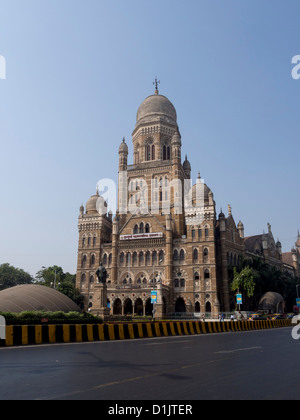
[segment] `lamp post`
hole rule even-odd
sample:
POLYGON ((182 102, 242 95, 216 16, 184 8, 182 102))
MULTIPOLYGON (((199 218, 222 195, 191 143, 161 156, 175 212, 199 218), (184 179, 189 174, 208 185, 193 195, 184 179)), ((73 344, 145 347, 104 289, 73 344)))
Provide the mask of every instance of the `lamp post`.
MULTIPOLYGON (((55 269, 55 273, 54 282, 52 282, 50 283, 52 287, 56 290, 56 285, 57 277, 57 273, 55 269)), ((59 281, 58 286, 60 286, 60 282, 59 281)))
MULTIPOLYGON (((153 319, 155 319, 155 313, 156 311, 155 306, 157 302, 154 302, 153 300, 153 319)), ((153 266, 153 287, 154 289, 155 280, 154 282, 155 274, 155 263, 153 266)), ((163 262, 163 260, 159 260, 158 265, 163 262)), ((157 285, 155 285, 155 286, 157 290, 157 285)), ((156 294, 156 300, 157 298, 157 292, 156 294)))

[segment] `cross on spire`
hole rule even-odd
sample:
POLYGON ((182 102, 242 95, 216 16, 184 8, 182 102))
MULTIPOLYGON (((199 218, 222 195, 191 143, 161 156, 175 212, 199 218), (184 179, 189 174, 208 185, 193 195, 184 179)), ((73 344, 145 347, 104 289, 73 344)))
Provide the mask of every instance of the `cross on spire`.
POLYGON ((156 76, 154 83, 153 81, 153 85, 155 85, 155 94, 158 94, 158 85, 160 84, 160 80, 159 82, 156 76))

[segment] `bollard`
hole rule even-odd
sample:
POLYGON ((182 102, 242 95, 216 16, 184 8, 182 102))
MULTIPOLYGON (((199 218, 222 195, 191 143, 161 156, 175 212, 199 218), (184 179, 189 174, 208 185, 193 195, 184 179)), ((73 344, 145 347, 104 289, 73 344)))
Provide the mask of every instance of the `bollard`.
POLYGON ((4 317, 2 316, 0 316, 0 340, 5 340, 6 338, 6 321, 4 317))

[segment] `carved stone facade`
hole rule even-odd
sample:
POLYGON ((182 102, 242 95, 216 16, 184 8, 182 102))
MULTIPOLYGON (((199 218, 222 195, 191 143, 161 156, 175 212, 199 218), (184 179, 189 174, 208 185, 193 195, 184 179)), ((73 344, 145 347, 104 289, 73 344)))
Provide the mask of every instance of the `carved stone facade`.
MULTIPOLYGON (((253 252, 247 249, 247 243, 252 242, 244 237, 244 227, 242 223, 236 225, 229 205, 227 218, 222 211, 217 217, 213 193, 202 180, 200 174, 195 185, 191 184, 191 166, 186 156, 182 164, 181 151, 182 144, 175 108, 169 100, 157 91, 142 103, 137 114, 137 120, 133 135, 133 164, 128 166, 128 147, 124 139, 119 148, 119 167, 118 208, 114 218, 107 211, 106 204, 98 192, 87 201, 86 208, 81 207, 78 223, 79 235, 77 274, 77 287, 85 297, 85 308, 97 313, 94 298, 96 278, 95 272, 101 261, 108 271, 107 293, 111 314, 119 315, 130 314, 151 315, 153 309, 150 301, 152 289, 158 291, 158 302, 155 308, 157 316, 178 312, 212 313, 214 317, 221 311, 230 311, 228 268, 239 265, 241 256, 253 252)), ((265 253, 272 244, 267 237, 258 239, 257 247, 265 253)), ((277 243, 273 260, 282 266, 282 257, 277 243)))

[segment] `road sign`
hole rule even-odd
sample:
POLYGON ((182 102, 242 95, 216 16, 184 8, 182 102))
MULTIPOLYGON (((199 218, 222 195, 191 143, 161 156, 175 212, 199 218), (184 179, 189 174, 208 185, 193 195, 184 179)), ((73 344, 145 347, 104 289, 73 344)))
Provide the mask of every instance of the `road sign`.
POLYGON ((296 304, 299 308, 300 306, 300 298, 297 298, 296 300, 296 304))
POLYGON ((242 294, 237 294, 236 296, 237 304, 242 305, 242 294))
POLYGON ((152 304, 156 304, 157 302, 157 291, 152 291, 151 294, 151 302, 152 304))

